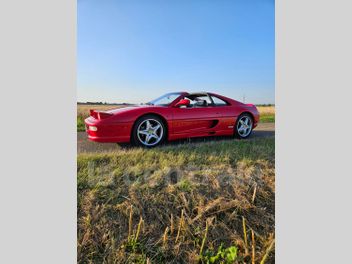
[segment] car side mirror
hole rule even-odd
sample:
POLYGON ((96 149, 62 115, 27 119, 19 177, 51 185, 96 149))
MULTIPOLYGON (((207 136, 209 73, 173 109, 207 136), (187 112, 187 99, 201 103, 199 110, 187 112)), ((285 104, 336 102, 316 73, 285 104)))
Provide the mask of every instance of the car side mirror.
POLYGON ((181 99, 180 101, 176 103, 175 107, 177 107, 186 106, 186 107, 190 105, 190 100, 188 99, 181 99))

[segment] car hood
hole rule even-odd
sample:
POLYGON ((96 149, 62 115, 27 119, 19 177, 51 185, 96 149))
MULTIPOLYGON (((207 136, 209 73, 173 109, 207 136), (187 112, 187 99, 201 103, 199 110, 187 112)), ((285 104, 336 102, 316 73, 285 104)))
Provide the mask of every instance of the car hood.
POLYGON ((105 111, 105 112, 110 113, 116 115, 114 114, 119 114, 132 111, 138 109, 148 109, 157 107, 159 106, 147 105, 132 105, 132 106, 117 108, 105 111))

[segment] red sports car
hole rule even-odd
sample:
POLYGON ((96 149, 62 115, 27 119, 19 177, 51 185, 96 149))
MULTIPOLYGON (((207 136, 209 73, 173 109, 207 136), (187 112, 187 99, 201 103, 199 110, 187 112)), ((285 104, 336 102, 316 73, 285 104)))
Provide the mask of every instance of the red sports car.
POLYGON ((105 111, 100 111, 90 110, 90 116, 85 121, 87 134, 89 140, 100 142, 115 142, 119 143, 130 142, 136 145, 151 147, 157 146, 166 140, 174 140, 184 138, 212 136, 217 136, 234 135, 239 138, 246 138, 251 134, 252 129, 256 127, 259 120, 259 114, 256 107, 252 104, 245 104, 218 94, 202 92, 198 93, 175 92, 166 94, 145 104, 105 111))

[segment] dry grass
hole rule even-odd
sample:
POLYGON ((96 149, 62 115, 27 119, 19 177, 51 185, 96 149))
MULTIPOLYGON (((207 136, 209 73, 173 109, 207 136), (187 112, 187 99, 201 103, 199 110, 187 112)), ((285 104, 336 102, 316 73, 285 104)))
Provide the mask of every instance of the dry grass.
POLYGON ((77 161, 78 179, 78 263, 205 263, 205 257, 213 254, 222 245, 226 248, 237 247, 237 258, 235 263, 251 263, 255 259, 257 263, 274 263, 274 217, 275 177, 274 138, 262 138, 248 141, 242 140, 209 142, 201 144, 189 144, 162 147, 149 150, 136 148, 124 149, 113 153, 87 154, 80 154, 77 161))
POLYGON ((257 108, 260 114, 260 122, 275 122, 275 106, 258 106, 257 108))
POLYGON ((260 114, 268 114, 275 115, 275 106, 258 106, 257 108, 260 114))
POLYGON ((77 107, 77 116, 82 116, 85 118, 89 116, 89 110, 92 109, 99 110, 103 110, 103 111, 117 108, 126 107, 123 105, 100 105, 78 104, 77 107))

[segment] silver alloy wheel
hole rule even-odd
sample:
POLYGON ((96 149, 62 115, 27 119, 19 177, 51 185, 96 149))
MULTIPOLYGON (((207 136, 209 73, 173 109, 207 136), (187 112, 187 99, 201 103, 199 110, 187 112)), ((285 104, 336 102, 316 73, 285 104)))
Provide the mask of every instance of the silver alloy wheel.
POLYGON ((240 118, 238 123, 237 124, 237 130, 238 134, 242 137, 246 137, 251 133, 252 127, 252 121, 250 117, 245 115, 240 118))
POLYGON ((153 146, 159 143, 161 140, 163 136, 163 127, 161 123, 157 120, 153 119, 146 119, 138 126, 137 131, 137 136, 139 140, 143 145, 148 146, 153 146))

